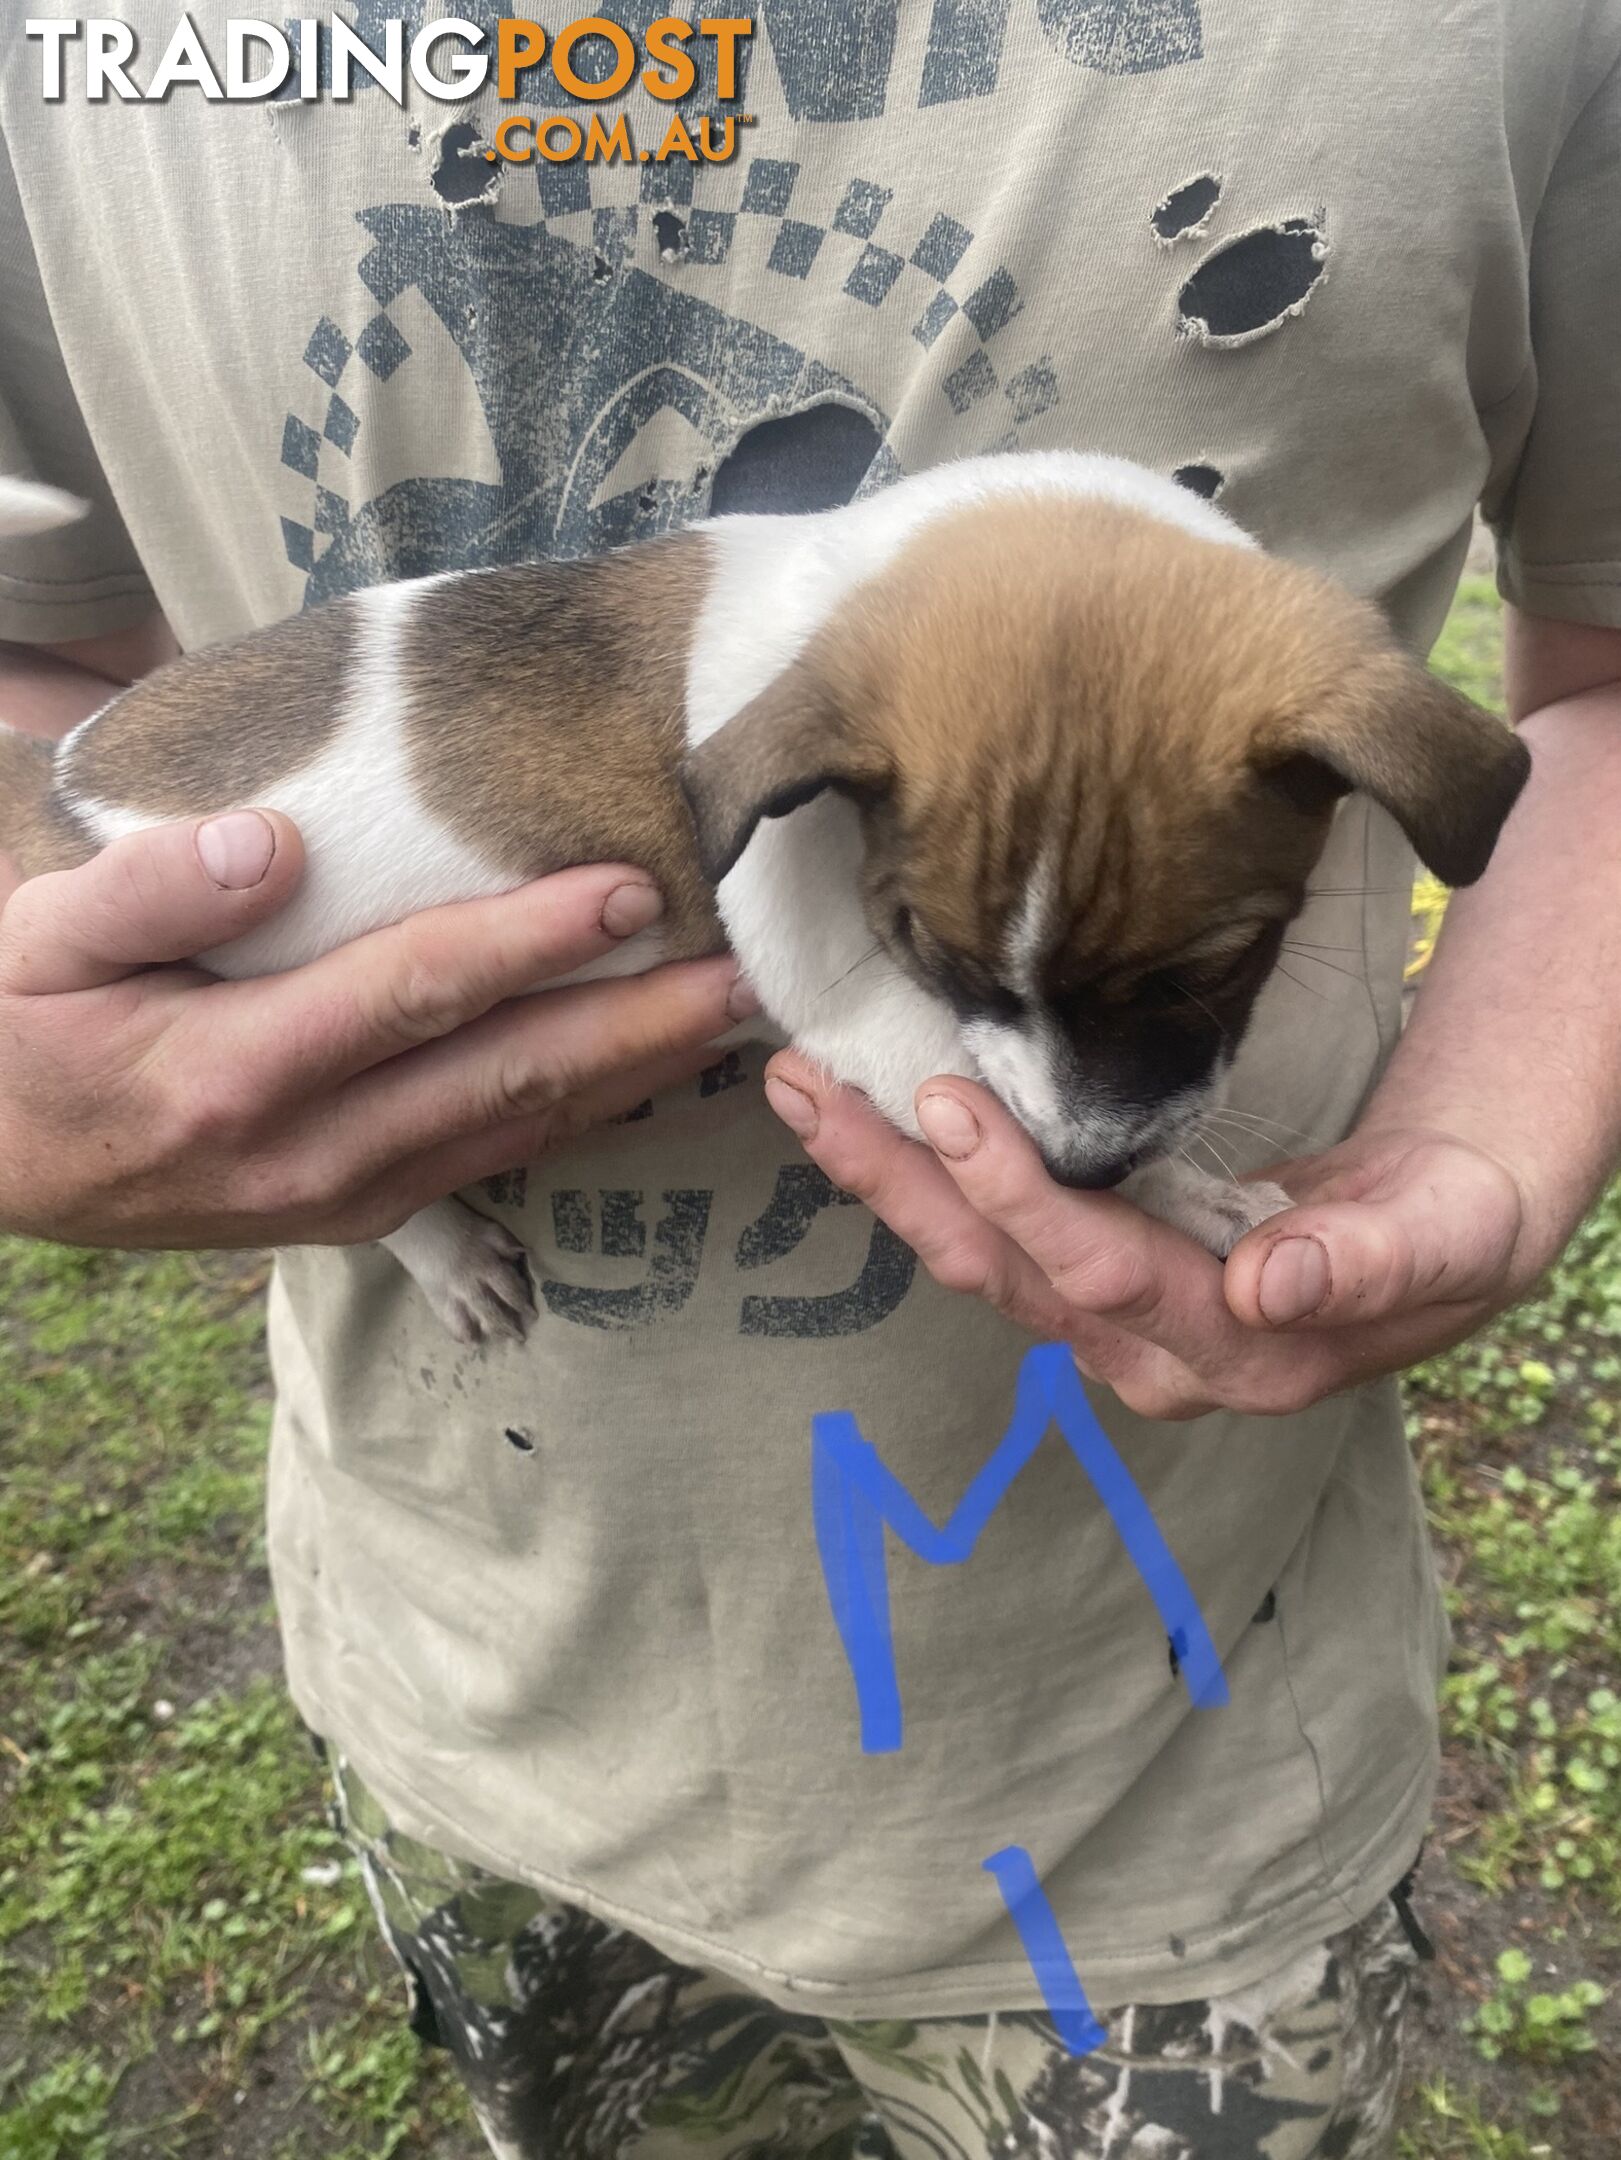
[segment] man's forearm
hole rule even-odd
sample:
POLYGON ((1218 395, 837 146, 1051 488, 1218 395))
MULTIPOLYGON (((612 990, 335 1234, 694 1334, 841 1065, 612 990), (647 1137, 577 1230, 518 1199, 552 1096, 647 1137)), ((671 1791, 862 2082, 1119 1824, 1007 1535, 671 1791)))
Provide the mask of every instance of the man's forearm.
POLYGON ((1621 1154, 1621 683, 1611 682, 1533 711, 1521 728, 1535 758, 1532 776, 1481 885, 1455 897, 1407 1031, 1359 1129, 1428 1127, 1464 1139, 1501 1161, 1519 1183, 1526 1209, 1514 1274, 1528 1283, 1555 1259, 1621 1154))

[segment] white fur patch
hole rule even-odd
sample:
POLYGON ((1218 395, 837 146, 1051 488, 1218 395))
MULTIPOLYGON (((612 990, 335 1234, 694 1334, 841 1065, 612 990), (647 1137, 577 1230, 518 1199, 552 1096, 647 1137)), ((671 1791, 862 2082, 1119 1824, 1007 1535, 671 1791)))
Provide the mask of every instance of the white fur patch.
POLYGON ((988 1085, 1026 1127, 1051 1161, 1113 1161, 1118 1120, 1103 1105, 1080 1111, 1064 1102, 1058 1068, 1063 1046, 1052 1023, 1038 1018, 1019 1022, 976 1020, 962 1025, 963 1039, 988 1085))
POLYGON ((1061 844, 1056 838, 1043 849, 1029 877, 1021 905, 1008 934, 1005 962, 1011 987, 1026 999, 1036 997, 1042 957, 1052 934, 1054 909, 1059 883, 1061 844))
POLYGON ((905 974, 878 944, 860 904, 858 886, 863 847, 857 811, 846 799, 827 794, 786 818, 762 823, 740 863, 719 887, 719 907, 732 944, 768 1015, 806 1055, 841 1081, 865 1092, 889 1120, 914 1138, 919 1136, 913 1105, 917 1088, 932 1075, 976 1076, 955 1015, 905 974))

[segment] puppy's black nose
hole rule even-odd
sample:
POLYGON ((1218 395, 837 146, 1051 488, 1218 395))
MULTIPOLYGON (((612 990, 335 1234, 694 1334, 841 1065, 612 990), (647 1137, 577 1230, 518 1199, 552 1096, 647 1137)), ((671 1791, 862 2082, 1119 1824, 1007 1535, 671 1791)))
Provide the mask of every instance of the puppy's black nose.
POLYGON ((1102 1163, 1048 1163, 1048 1168, 1055 1181, 1072 1190, 1103 1191, 1117 1187, 1138 1164, 1138 1155, 1134 1153, 1102 1163))

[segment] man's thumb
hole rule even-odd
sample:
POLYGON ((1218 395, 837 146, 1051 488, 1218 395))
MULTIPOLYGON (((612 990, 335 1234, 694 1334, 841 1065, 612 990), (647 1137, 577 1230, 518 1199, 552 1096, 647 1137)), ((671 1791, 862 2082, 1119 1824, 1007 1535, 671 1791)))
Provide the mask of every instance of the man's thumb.
POLYGON ((96 987, 152 965, 189 959, 246 932, 287 903, 303 872, 303 848, 296 827, 278 812, 251 809, 228 812, 209 819, 157 826, 120 838, 79 868, 34 878, 17 889, 0 920, 0 987, 14 994, 55 994, 96 987))
POLYGON ((1403 1311, 1468 1302, 1487 1296, 1501 1284, 1512 1256, 1519 1209, 1507 1173, 1499 1173, 1510 1194, 1454 1192, 1452 1210, 1434 1188, 1411 1189, 1386 1198, 1303 1206, 1271 1219, 1237 1247, 1226 1265, 1225 1286, 1228 1305, 1240 1322, 1262 1331, 1357 1326, 1403 1311))

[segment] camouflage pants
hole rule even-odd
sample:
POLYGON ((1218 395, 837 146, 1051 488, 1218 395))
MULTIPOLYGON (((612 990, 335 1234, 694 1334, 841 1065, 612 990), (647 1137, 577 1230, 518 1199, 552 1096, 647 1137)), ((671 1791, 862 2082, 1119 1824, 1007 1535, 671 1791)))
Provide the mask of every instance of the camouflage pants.
POLYGON ((1065 2052, 1044 2013, 1004 2013, 946 2020, 835 2022, 784 2012, 720 1974, 676 1964, 636 1936, 537 1892, 446 1857, 394 1831, 348 1765, 330 1758, 340 1824, 358 1859, 386 1937, 409 1979, 415 2030, 452 2050, 491 2148, 500 2160, 914 2160, 1344 2160, 1379 2160, 1392 2151, 1402 2020, 1415 1953, 1394 1901, 1261 1983, 1221 1999, 1109 2010, 1107 2043, 1082 2059, 1065 2052))

